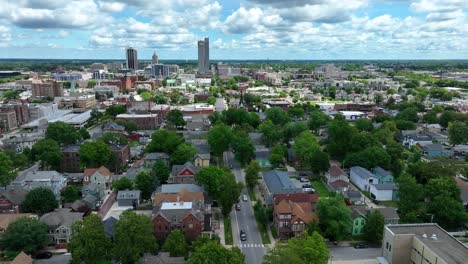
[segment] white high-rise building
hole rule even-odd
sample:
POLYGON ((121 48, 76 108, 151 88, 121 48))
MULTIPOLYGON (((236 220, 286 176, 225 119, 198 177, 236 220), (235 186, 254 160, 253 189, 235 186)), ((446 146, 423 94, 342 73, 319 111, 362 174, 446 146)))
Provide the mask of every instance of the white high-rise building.
POLYGON ((198 41, 198 72, 203 73, 208 73, 210 69, 209 64, 209 38, 206 38, 203 40, 198 41))
POLYGON ((138 65, 137 50, 131 47, 128 47, 126 50, 126 57, 127 69, 138 70, 138 65))

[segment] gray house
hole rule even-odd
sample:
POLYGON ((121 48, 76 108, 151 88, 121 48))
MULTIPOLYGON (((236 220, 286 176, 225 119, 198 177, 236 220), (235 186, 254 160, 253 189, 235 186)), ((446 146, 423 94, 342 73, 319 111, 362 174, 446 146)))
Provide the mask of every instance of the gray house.
POLYGON ((68 208, 57 209, 57 210, 53 212, 47 213, 40 217, 40 221, 44 223, 48 226, 48 234, 52 243, 59 244, 65 244, 70 242, 71 234, 72 230, 71 228, 74 223, 82 219, 84 214, 79 212, 73 212, 68 208))
POLYGON ((262 181, 260 187, 265 200, 266 206, 272 206, 273 202, 272 198, 276 194, 301 193, 302 189, 296 187, 289 177, 288 172, 276 170, 269 170, 271 171, 262 172, 262 181))
POLYGON ((123 191, 119 191, 117 195, 117 201, 119 206, 133 206, 134 208, 138 208, 140 203, 141 194, 141 190, 125 190, 123 191))

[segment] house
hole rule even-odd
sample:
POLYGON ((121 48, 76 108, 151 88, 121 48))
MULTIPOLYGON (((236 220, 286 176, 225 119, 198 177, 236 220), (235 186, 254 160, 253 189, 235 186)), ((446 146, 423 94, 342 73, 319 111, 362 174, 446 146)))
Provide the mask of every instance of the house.
POLYGON ((161 203, 166 202, 195 202, 193 201, 200 202, 203 206, 204 204, 204 193, 202 192, 191 192, 186 189, 182 189, 177 193, 160 193, 155 195, 152 200, 153 200, 153 206, 159 206, 161 203))
POLYGON ((398 216, 397 208, 391 207, 383 207, 379 208, 372 208, 368 211, 370 212, 379 211, 384 217, 385 225, 390 224, 398 224, 400 219, 399 214, 398 216))
POLYGON ((194 160, 194 162, 195 166, 202 167, 208 167, 210 163, 210 155, 209 153, 207 154, 196 154, 194 160))
POLYGON ((183 165, 176 165, 172 166, 172 172, 168 180, 168 183, 174 183, 178 184, 183 183, 194 183, 195 181, 195 174, 202 169, 198 166, 194 166, 191 162, 187 162, 183 165))
POLYGON ((32 256, 28 255, 22 251, 11 261, 0 261, 0 264, 32 264, 33 262, 32 256))
POLYGON ((270 149, 263 145, 255 145, 255 159, 259 164, 261 168, 267 168, 271 167, 271 165, 269 161, 270 149))
POLYGON ((211 231, 211 225, 206 226, 204 212, 202 209, 202 204, 196 201, 192 202, 185 202, 181 201, 179 202, 164 202, 154 208, 152 222, 155 228, 155 235, 157 239, 165 239, 170 234, 172 230, 177 229, 181 230, 185 236, 186 239, 192 241, 198 238, 202 233, 202 231, 211 231))
POLYGON ((370 187, 370 185, 378 183, 378 179, 371 172, 364 168, 359 166, 355 166, 350 168, 350 180, 359 188, 363 191, 369 191, 370 187))
POLYGON ((378 183, 382 184, 385 183, 390 183, 394 181, 394 178, 391 173, 378 166, 372 169, 373 174, 378 178, 378 183))
POLYGON ((115 172, 120 172, 126 167, 128 162, 131 158, 130 146, 128 144, 124 145, 115 144, 110 146, 113 157, 107 167, 112 171, 115 172))
POLYGON ((5 190, 0 189, 0 212, 1 214, 5 213, 9 214, 10 213, 17 213, 21 212, 21 205, 25 199, 28 192, 22 188, 18 186, 10 186, 5 190))
POLYGON ((367 219, 367 210, 365 205, 353 205, 355 206, 351 206, 352 213, 351 215, 353 220, 352 229, 352 235, 355 236, 364 234, 364 231, 367 219))
POLYGON ((105 191, 111 189, 112 183, 112 173, 104 166, 102 166, 98 168, 86 168, 84 172, 83 184, 86 185, 92 184, 96 185, 99 189, 99 196, 103 198, 105 191))
POLYGON ((73 212, 67 208, 61 208, 49 213, 47 213, 40 217, 40 221, 44 223, 48 226, 48 234, 52 243, 59 244, 66 244, 70 242, 71 234, 72 230, 71 228, 73 224, 78 221, 82 220, 84 214, 79 212, 73 212))
POLYGON ((369 190, 371 198, 376 200, 377 201, 392 201, 397 200, 397 189, 398 189, 395 183, 386 183, 382 184, 371 184, 369 190))
POLYGON ((12 214, 0 214, 0 234, 4 233, 7 229, 10 224, 14 222, 20 218, 28 217, 37 219, 37 216, 27 213, 16 213, 12 214))
POLYGON ((438 157, 451 157, 454 155, 452 151, 443 147, 443 145, 439 144, 429 144, 422 147, 423 153, 428 159, 432 159, 438 157))
POLYGON ((272 170, 268 171, 262 172, 262 180, 260 185, 260 189, 264 198, 266 206, 273 206, 273 196, 277 194, 285 194, 298 193, 302 193, 302 189, 296 187, 289 177, 288 172, 276 170, 272 170))
POLYGON ((62 172, 73 173, 78 173, 83 171, 80 165, 79 153, 80 145, 68 145, 62 149, 62 155, 61 170, 62 172))
POLYGON ((194 184, 163 184, 159 187, 158 187, 155 193, 178 193, 185 189, 190 192, 204 192, 204 188, 201 186, 194 184))
POLYGON ((281 240, 285 240, 293 237, 297 237, 301 235, 303 231, 307 229, 307 225, 314 220, 318 221, 318 217, 315 211, 315 205, 318 199, 318 196, 314 194, 298 193, 293 194, 280 194, 274 195, 273 218, 275 228, 281 240))
POLYGON ((432 136, 425 133, 413 131, 401 131, 403 138, 402 144, 406 147, 408 148, 414 145, 418 144, 422 146, 428 145, 433 143, 434 139, 432 136))
POLYGON ((50 188, 56 196, 60 196, 60 191, 67 185, 67 181, 65 177, 61 174, 56 171, 38 171, 38 164, 20 173, 14 181, 12 181, 12 185, 19 186, 27 190, 33 189, 37 187, 43 187, 50 188))
POLYGON ((336 164, 332 164, 330 167, 329 171, 325 174, 326 182, 328 184, 335 182, 340 180, 345 182, 349 182, 348 175, 336 164))
POLYGON ((136 161, 133 166, 126 171, 123 175, 115 175, 115 176, 114 180, 119 179, 123 177, 126 177, 133 181, 135 181, 138 174, 142 172, 150 172, 152 167, 143 165, 143 163, 140 163, 141 160, 137 161, 136 161))
POLYGON ((138 208, 140 204, 141 195, 141 191, 139 190, 125 190, 121 191, 118 191, 117 197, 117 201, 119 206, 131 206, 135 208, 138 208))
POLYGON ((125 133, 125 127, 116 123, 115 121, 109 121, 102 125, 102 128, 103 134, 108 132, 125 133))
POLYGON ((144 155, 143 159, 144 165, 150 165, 154 163, 158 160, 159 160, 163 161, 166 166, 168 166, 170 162, 170 157, 168 154, 160 152, 155 152, 151 153, 148 153, 144 155))
POLYGON ((158 255, 145 254, 138 262, 138 264, 185 264, 186 262, 184 258, 185 257, 171 257, 169 252, 159 252, 158 255))
POLYGON ((349 190, 351 186, 350 185, 349 181, 337 180, 332 182, 327 184, 327 185, 331 191, 333 191, 337 193, 344 193, 349 190))
POLYGON ((360 191, 354 190, 349 190, 349 189, 347 190, 342 192, 344 198, 350 202, 356 202, 361 201, 362 197, 362 195, 360 191))

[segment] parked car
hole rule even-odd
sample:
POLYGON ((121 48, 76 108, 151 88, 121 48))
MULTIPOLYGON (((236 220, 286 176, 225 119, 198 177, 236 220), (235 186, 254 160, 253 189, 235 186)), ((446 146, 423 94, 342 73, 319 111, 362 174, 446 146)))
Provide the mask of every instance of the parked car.
POLYGON ((303 192, 311 193, 315 193, 315 190, 312 188, 303 188, 303 192))
POLYGON ((243 201, 248 201, 247 195, 244 194, 242 197, 243 201))
POLYGON ((240 211, 241 207, 240 204, 236 204, 235 207, 236 210, 239 211, 240 211))
POLYGON ((300 182, 308 182, 308 179, 303 177, 301 177, 300 182))
POLYGON ((37 259, 47 259, 51 258, 53 254, 50 252, 49 252, 45 251, 47 252, 42 252, 37 254, 35 257, 37 259))
POLYGON ((302 188, 312 188, 311 184, 304 184, 303 183, 302 188))
POLYGON ((242 230, 240 232, 240 237, 241 241, 246 241, 247 239, 246 233, 242 230))
POLYGON ((233 166, 231 165, 229 165, 230 169, 233 169, 233 166))
POLYGON ((357 249, 361 249, 368 248, 368 244, 363 242, 359 242, 361 243, 357 243, 354 247, 357 249))

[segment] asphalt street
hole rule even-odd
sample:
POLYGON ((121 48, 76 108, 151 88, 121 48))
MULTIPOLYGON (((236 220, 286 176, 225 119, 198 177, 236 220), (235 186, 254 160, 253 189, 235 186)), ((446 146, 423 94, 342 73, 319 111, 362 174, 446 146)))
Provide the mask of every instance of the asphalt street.
MULTIPOLYGON (((241 206, 240 212, 233 209, 230 215, 231 217, 232 227, 234 246, 238 246, 245 256, 245 263, 250 264, 261 264, 263 260, 263 256, 265 255, 267 248, 263 245, 256 221, 255 220, 254 214, 250 199, 247 201, 242 201, 242 194, 248 196, 247 190, 244 186, 239 203, 241 206), (241 241, 240 239, 240 229, 247 233, 247 241, 241 241)), ((231 169, 235 176, 237 181, 245 184, 245 174, 239 163, 236 161, 232 152, 224 152, 224 160, 226 165, 232 165, 232 169, 231 169)))

